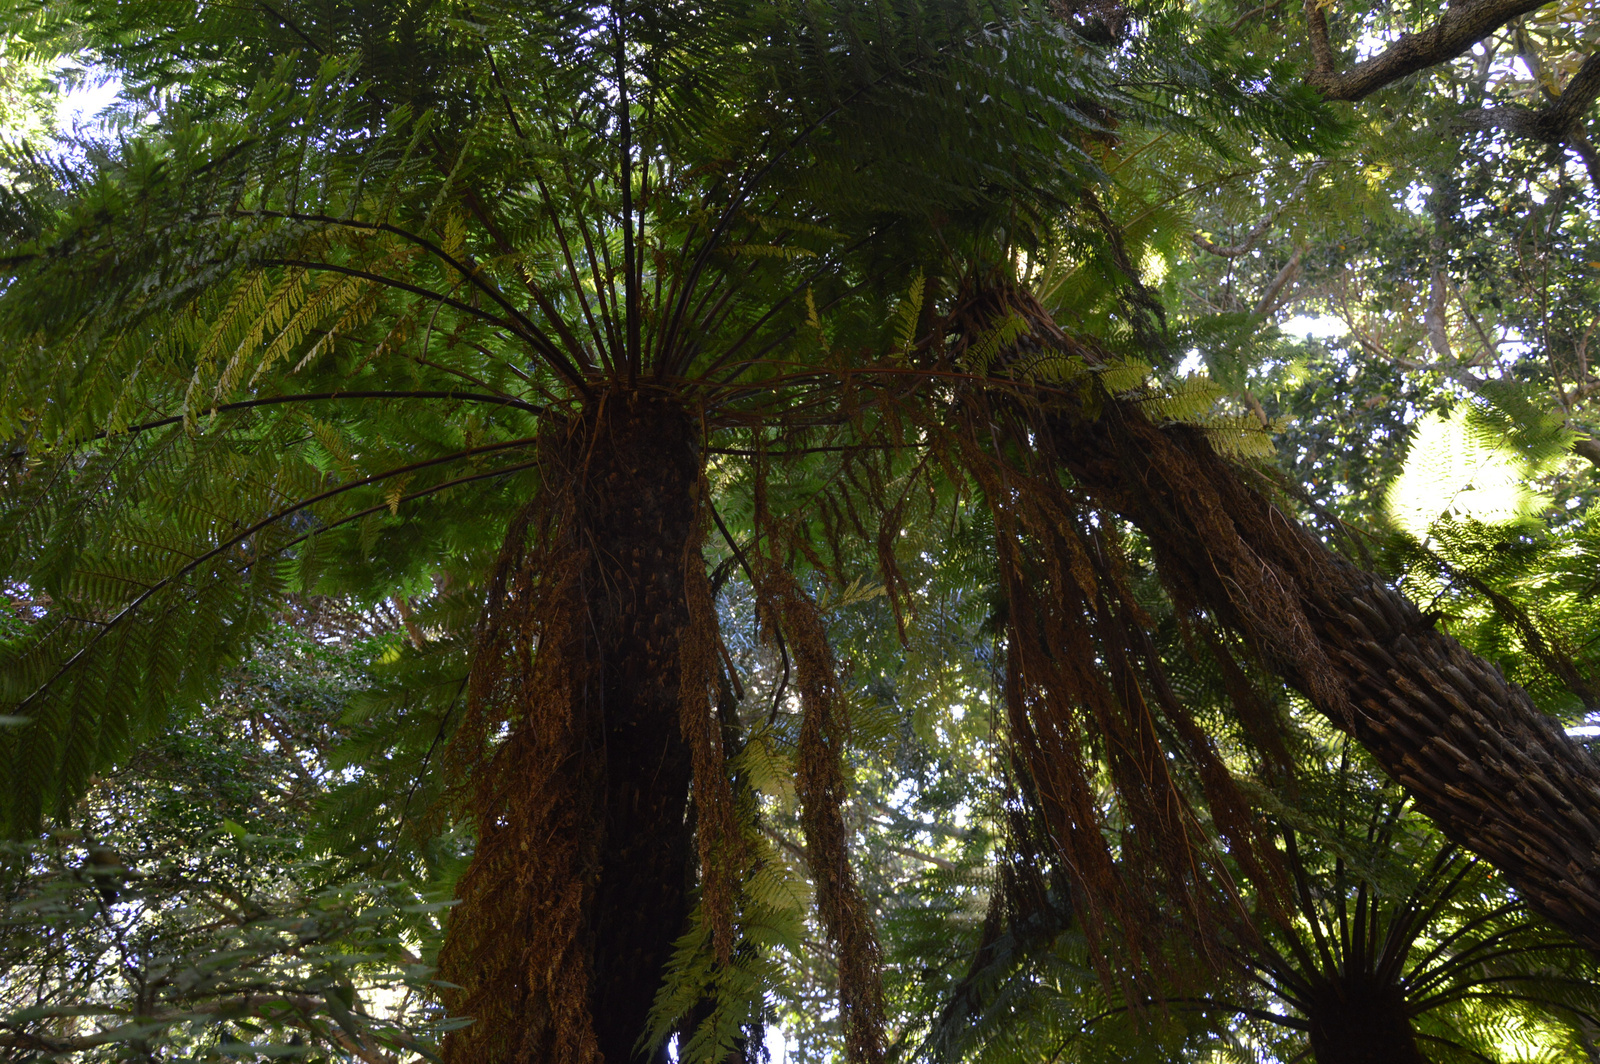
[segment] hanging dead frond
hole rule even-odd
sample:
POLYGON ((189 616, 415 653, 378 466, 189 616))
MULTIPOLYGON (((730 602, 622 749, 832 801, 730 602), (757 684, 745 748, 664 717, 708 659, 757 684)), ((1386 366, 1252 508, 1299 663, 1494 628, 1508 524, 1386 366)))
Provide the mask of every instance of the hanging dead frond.
MULTIPOLYGON (((1359 740, 1450 837, 1490 859, 1529 901, 1592 946, 1600 913, 1600 872, 1593 859, 1593 840, 1600 838, 1600 771, 1523 692, 1444 633, 1398 592, 1339 557, 1287 512, 1265 481, 1230 461, 1203 425, 1154 422, 1136 401, 1082 383, 1049 391, 1005 379, 1006 355, 995 358, 996 380, 973 397, 1006 405, 1022 426, 1008 443, 1042 467, 1067 472, 1087 496, 1140 529, 1152 548, 1159 577, 1181 616, 1214 620, 1242 636, 1254 657, 1302 692, 1330 721, 1359 740)), ((1105 361, 1094 349, 1064 334, 1035 301, 1002 285, 976 288, 958 309, 955 332, 979 336, 993 323, 1020 312, 1031 328, 1014 346, 1021 352, 1052 347, 1095 363, 1105 361)))
MULTIPOLYGON (((759 558, 755 571, 757 595, 767 626, 781 626, 792 654, 802 713, 797 762, 796 787, 800 801, 807 860, 814 877, 819 913, 838 954, 839 1003, 847 1060, 854 1064, 879 1064, 883 1058, 884 1001, 880 970, 881 951, 871 916, 860 895, 850 860, 847 830, 841 808, 848 792, 843 772, 844 746, 850 725, 824 623, 814 604, 787 569, 768 556, 759 558)), ((777 537, 769 525, 769 549, 777 537)))
MULTIPOLYGON (((735 938, 733 922, 734 894, 745 865, 741 832, 736 818, 721 731, 717 720, 720 635, 712 590, 700 552, 706 518, 703 512, 692 538, 685 546, 683 569, 688 622, 680 643, 680 725, 693 757, 693 795, 700 866, 701 906, 712 933, 714 951, 720 965, 730 964, 735 938)), ((709 486, 703 477, 696 484, 697 511, 703 510, 709 498, 709 486)))
POLYGON ((1143 1000, 1145 975, 1179 976, 1168 960, 1181 954, 1199 954, 1214 972, 1226 969, 1221 946, 1255 934, 1232 877, 1236 870, 1254 883, 1272 911, 1285 894, 1275 849, 1212 741, 1174 691, 1150 634, 1153 624, 1131 587, 1117 520, 1061 476, 1062 467, 1028 401, 1071 402, 1084 411, 1103 411, 1119 392, 1139 387, 1149 368, 1113 367, 1059 332, 1024 294, 979 292, 957 308, 978 320, 955 330, 981 344, 993 339, 994 321, 1031 324, 986 359, 997 386, 970 394, 961 417, 942 424, 952 454, 981 489, 995 522, 996 546, 1006 604, 1008 718, 1013 742, 1031 778, 1051 840, 1074 883, 1076 907, 1103 981, 1119 983, 1129 1000, 1143 1000), (1052 352, 1085 368, 1044 388, 1035 371, 1052 352), (1126 947, 1122 970, 1111 971, 1103 945, 1108 937, 1126 947), (1213 831, 1227 841, 1227 857, 1213 839, 1213 831))
POLYGON ((478 822, 473 863, 459 884, 447 947, 439 959, 443 977, 461 987, 450 1004, 453 1013, 473 1017, 473 1025, 451 1033, 444 1048, 445 1060, 596 1064, 599 1055, 590 1015, 589 969, 584 932, 587 887, 599 854, 592 804, 602 766, 581 754, 591 736, 574 691, 573 648, 584 615, 577 584, 587 559, 574 540, 571 494, 552 490, 527 506, 513 523, 491 581, 470 677, 466 718, 446 752, 447 764, 478 822))

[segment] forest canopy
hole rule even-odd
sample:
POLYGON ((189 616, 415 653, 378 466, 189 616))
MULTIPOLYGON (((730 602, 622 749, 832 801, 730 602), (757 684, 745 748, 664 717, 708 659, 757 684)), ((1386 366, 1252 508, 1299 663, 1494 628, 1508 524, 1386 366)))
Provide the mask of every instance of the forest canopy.
POLYGON ((919 0, 595 2, 0 0, 0 1060, 361 1060, 368 1064, 1241 1061, 1600 1062, 1600 679, 1595 336, 1600 302, 1600 158, 1590 133, 1600 82, 1593 3, 919 0))

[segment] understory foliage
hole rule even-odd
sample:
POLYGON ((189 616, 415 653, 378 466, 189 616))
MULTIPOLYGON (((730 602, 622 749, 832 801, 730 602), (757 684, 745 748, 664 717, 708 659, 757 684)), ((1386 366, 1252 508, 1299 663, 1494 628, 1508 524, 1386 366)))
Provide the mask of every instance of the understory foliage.
POLYGON ((204 1060, 272 1053, 331 1060, 358 1048, 400 1052, 424 1051, 455 1023, 438 1008, 432 960, 450 904, 448 884, 462 857, 461 840, 443 837, 400 867, 358 850, 334 858, 308 830, 306 816, 339 782, 329 753, 349 734, 346 717, 357 677, 397 646, 393 616, 349 614, 321 604, 301 613, 294 630, 261 646, 250 663, 230 672, 201 716, 144 745, 130 761, 95 780, 81 802, 42 839, 6 846, 5 915, 0 931, 6 1025, 0 1041, 6 1059, 121 1060, 159 1052, 164 1059, 204 1060))
MULTIPOLYGON (((6 3, 16 54, 107 71, 122 88, 108 125, 0 160, 0 337, 0 834, 0 1053, 8 1060, 713 1061, 833 1061, 1363 1060, 1356 1025, 1393 1060, 1592 1061, 1600 1018, 1592 956, 1549 918, 1576 912, 1461 847, 1483 841, 1441 815, 1428 769, 1351 746, 1364 727, 1353 597, 1404 589, 1417 642, 1503 671, 1565 767, 1588 765, 1556 728, 1596 710, 1595 544, 1587 444, 1593 199, 1574 163, 1464 114, 1526 92, 1514 70, 1577 71, 1562 18, 1506 22, 1470 53, 1376 96, 1383 122, 1323 99, 1281 33, 1323 8, 1058 2, 194 5, 6 3), (1343 326, 1338 338, 1296 340, 1276 323, 1304 309, 1343 326)), ((1433 17, 1400 6, 1338 15, 1341 56, 1433 17)), ((1526 836, 1494 852, 1538 865, 1544 840, 1526 836)))

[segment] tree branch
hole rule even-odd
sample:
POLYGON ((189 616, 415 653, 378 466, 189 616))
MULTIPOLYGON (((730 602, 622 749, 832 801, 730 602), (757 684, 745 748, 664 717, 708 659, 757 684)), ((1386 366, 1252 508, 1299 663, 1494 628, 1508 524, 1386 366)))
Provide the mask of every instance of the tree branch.
POLYGON ((1313 68, 1317 75, 1332 75, 1334 71, 1334 59, 1329 37, 1329 29, 1325 12, 1318 0, 1305 0, 1305 8, 1313 56, 1313 68))
POLYGON ((885 848, 894 853, 930 864, 944 871, 952 872, 959 870, 959 865, 955 862, 943 857, 923 852, 914 848, 891 843, 884 843, 885 848))
POLYGON ((1333 69, 1325 18, 1314 0, 1306 0, 1315 67, 1305 80, 1328 100, 1356 102, 1383 87, 1409 75, 1454 58, 1513 19, 1544 6, 1549 0, 1472 0, 1449 7, 1433 25, 1416 33, 1404 34, 1382 53, 1341 73, 1333 69), (1327 48, 1327 68, 1322 67, 1321 48, 1327 48))
POLYGON ((1194 243, 1203 250, 1220 257, 1229 258, 1241 257, 1251 251, 1260 238, 1274 225, 1288 207, 1303 194, 1311 182, 1328 164, 1326 160, 1318 160, 1311 165, 1296 186, 1273 208, 1271 212, 1249 231, 1239 244, 1225 246, 1219 245, 1196 233, 1192 238, 1194 243))
MULTIPOLYGON (((1600 92, 1600 51, 1589 56, 1556 98, 1543 108, 1535 109, 1519 105, 1509 105, 1467 111, 1455 121, 1465 128, 1484 129, 1498 128, 1515 135, 1527 137, 1550 145, 1571 144, 1588 165, 1594 150, 1582 133, 1582 123, 1586 113, 1600 92)), ((1589 166, 1593 178, 1595 167, 1589 166)))
POLYGON ((1277 310, 1279 297, 1285 288, 1296 280, 1301 270, 1304 250, 1304 245, 1297 246, 1289 260, 1275 276, 1269 284, 1258 301, 1253 312, 1257 317, 1265 317, 1277 310))
POLYGON ((1574 453, 1588 461, 1598 469, 1600 469, 1600 442, 1592 438, 1584 437, 1573 442, 1572 449, 1574 453))

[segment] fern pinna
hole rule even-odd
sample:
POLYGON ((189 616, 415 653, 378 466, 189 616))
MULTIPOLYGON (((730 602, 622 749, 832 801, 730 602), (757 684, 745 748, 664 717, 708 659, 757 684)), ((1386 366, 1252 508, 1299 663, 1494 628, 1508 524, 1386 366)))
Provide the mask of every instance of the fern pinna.
MULTIPOLYGON (((708 692, 721 671, 700 546, 713 514, 703 466, 712 450, 760 456, 843 426, 846 447, 895 442, 873 394, 904 382, 871 373, 888 301, 907 289, 918 228, 935 211, 986 214, 1004 189, 1072 193, 1098 170, 1079 144, 1102 61, 1025 7, 908 6, 887 17, 855 9, 552 4, 537 14, 492 5, 465 16, 376 5, 339 13, 311 4, 251 12, 207 8, 179 37, 183 74, 128 26, 156 9, 86 8, 81 19, 129 88, 170 94, 159 124, 98 160, 79 188, 58 190, 56 223, 8 255, 5 435, 23 441, 3 512, 8 578, 43 605, 6 660, 8 794, 5 826, 17 835, 64 809, 91 776, 172 717, 203 705, 220 664, 242 654, 296 596, 414 594, 441 580, 486 602, 457 698, 435 707, 444 790, 477 822, 478 846, 443 962, 475 1024, 450 1036, 448 1059, 628 1059, 642 1034, 660 973, 689 915, 691 779, 704 911, 720 966, 734 964, 734 888, 759 852, 740 843, 708 692), (1003 168, 988 157, 994 135, 1014 142, 1003 168)), ((853 962, 840 995, 857 1012, 850 1057, 875 1061, 881 1052, 870 928, 856 900, 838 813, 840 728, 823 698, 806 695, 815 735, 802 762, 812 846, 839 870, 819 881, 819 906, 853 962)), ((726 548, 752 557, 772 629, 796 651, 801 691, 827 691, 832 664, 791 566, 793 530, 757 494, 744 548, 719 521, 726 548)))
MULTIPOLYGON (((470 818, 479 840, 442 959, 458 1007, 479 1018, 446 1041, 447 1060, 627 1060, 650 1030, 657 980, 685 926, 700 929, 728 986, 748 971, 765 856, 747 837, 749 800, 727 776, 744 739, 713 716, 729 676, 705 571, 708 543, 744 572, 785 669, 801 712, 797 788, 820 919, 835 947, 846 1057, 871 1062, 884 1056, 876 937, 849 860, 842 757, 849 716, 811 588, 869 557, 902 630, 907 585, 897 544, 911 506, 978 488, 1000 526, 1047 548, 1038 583, 1009 543, 1012 728, 1055 815, 1053 844, 1072 856, 1083 909, 1157 963, 1167 942, 1140 940, 1151 891, 1126 898, 1089 802, 1105 777, 1135 833, 1128 860, 1174 891, 1203 943, 1226 927, 1238 892, 1196 812, 1205 806, 1253 879, 1276 875, 1226 769, 1175 697, 1120 573, 1125 547, 1097 514, 1119 513, 1145 531, 1174 601, 1243 633, 1323 710, 1401 764, 1413 749, 1354 713, 1395 693, 1366 626, 1387 624, 1420 646, 1412 672, 1465 660, 1480 693, 1512 708, 1479 729, 1522 765, 1553 741, 1491 675, 1292 526, 1221 454, 1265 450, 1261 431, 1215 410, 1200 385, 1144 381, 1174 355, 1160 303, 1141 282, 1129 249, 1162 215, 1118 222, 1100 197, 1118 124, 1143 124, 1205 146, 1209 123, 1232 123, 1314 148, 1319 107, 1204 31, 1180 62, 1105 46, 1045 4, 488 4, 460 10, 395 4, 184 8, 86 3, 73 13, 131 93, 163 97, 148 130, 102 149, 70 183, 37 195, 53 222, 8 250, 0 322, 9 341, 0 424, 15 447, 0 530, 9 581, 40 605, 25 634, 5 648, 7 829, 25 834, 168 717, 203 705, 221 663, 241 654, 296 596, 450 593, 480 606, 469 645, 420 633, 407 655, 452 651, 428 706, 431 815, 470 818), (1107 326, 1099 342, 1070 337, 1025 290, 1029 269, 1061 248, 1083 261, 1082 320, 1107 326), (1194 786, 1165 771, 1181 752, 1194 786)), ((1417 779, 1436 814, 1509 868, 1553 914, 1581 923, 1593 894, 1568 898, 1430 778, 1417 779)), ((1592 770, 1563 756, 1552 784, 1581 828, 1592 770)), ((750 1015, 701 1000, 677 1021, 704 1018, 727 1053, 750 1015)), ((1404 722, 1441 725, 1412 695, 1404 722)), ((1447 749, 1428 763, 1454 783, 1447 749)))

